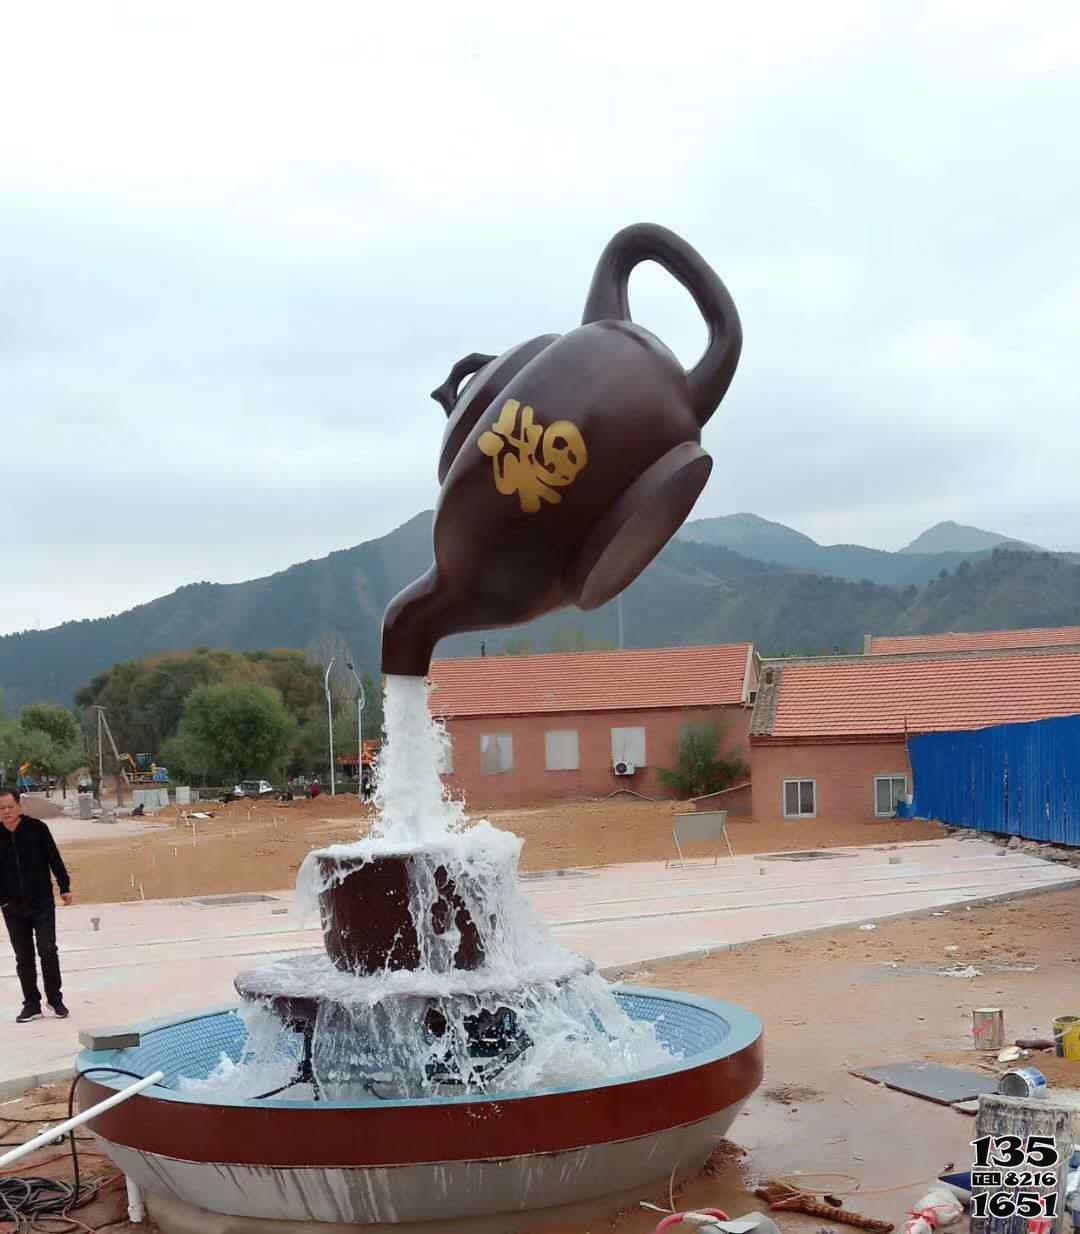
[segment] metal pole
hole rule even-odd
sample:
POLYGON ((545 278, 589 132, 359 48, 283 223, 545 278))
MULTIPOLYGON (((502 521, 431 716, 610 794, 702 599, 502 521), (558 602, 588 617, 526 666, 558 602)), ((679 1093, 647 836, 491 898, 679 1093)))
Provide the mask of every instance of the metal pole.
POLYGON ((623 604, 623 597, 620 591, 617 600, 618 628, 618 644, 620 649, 624 648, 623 604))
POLYGON ((329 742, 331 789, 331 795, 336 796, 333 737, 333 725, 331 696, 328 681, 335 657, 332 657, 327 667, 324 679, 324 688, 326 696, 328 712, 329 742))
POLYGON ((0 1167, 10 1164, 33 1152, 38 1148, 51 1143, 58 1138, 102 1113, 136 1095, 145 1089, 160 1082, 164 1077, 164 1073, 160 1070, 119 1091, 109 1098, 52 1128, 48 1128, 30 1140, 0 1157, 0 1167))
POLYGON ((362 713, 365 700, 365 694, 362 681, 351 662, 347 662, 346 667, 352 674, 358 685, 358 697, 357 701, 358 715, 358 796, 362 801, 364 797, 363 786, 363 755, 362 732, 362 713))

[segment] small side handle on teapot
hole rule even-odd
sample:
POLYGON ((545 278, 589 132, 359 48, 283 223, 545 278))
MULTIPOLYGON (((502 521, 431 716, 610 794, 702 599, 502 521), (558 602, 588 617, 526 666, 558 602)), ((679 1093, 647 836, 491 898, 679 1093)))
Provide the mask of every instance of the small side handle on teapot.
POLYGON ((731 383, 740 355, 742 339, 741 325, 736 307, 721 279, 694 248, 670 230, 654 224, 635 224, 617 233, 605 248, 596 267, 581 323, 585 324, 606 319, 630 321, 628 287, 631 271, 643 261, 653 260, 669 271, 692 295, 708 328, 708 344, 698 364, 686 374, 693 407, 698 420, 703 427, 716 409, 731 383))
POLYGON ((456 362, 446 380, 432 392, 431 397, 441 405, 448 417, 454 409, 463 379, 477 372, 496 357, 488 354, 474 353, 456 362))

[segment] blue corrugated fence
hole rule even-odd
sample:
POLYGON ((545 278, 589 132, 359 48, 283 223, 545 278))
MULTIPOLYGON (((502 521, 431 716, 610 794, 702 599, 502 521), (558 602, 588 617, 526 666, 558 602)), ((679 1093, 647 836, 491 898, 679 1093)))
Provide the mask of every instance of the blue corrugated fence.
POLYGON ((913 776, 914 802, 905 813, 986 831, 1013 834, 1041 841, 1080 845, 1080 714, 1028 723, 1009 724, 977 730, 921 734, 909 739, 909 752, 913 776))

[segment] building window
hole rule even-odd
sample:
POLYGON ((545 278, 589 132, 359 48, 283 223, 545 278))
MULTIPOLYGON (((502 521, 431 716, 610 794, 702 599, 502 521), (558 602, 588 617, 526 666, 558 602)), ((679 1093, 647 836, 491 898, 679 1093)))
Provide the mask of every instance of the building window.
POLYGON ((783 785, 783 812, 785 818, 816 818, 816 781, 812 779, 803 780, 784 780, 783 785))
POLYGON ((580 766, 579 739, 578 730, 547 730, 545 734, 545 766, 548 771, 577 770, 580 766))
POLYGON ((906 799, 907 793, 907 781, 906 776, 877 776, 874 781, 875 795, 875 817, 890 817, 895 816, 898 804, 906 799))
POLYGON ((639 767, 646 765, 646 736, 644 727, 617 727, 611 729, 612 763, 624 762, 639 767))
POLYGON ((498 774, 511 772, 513 768, 513 739, 510 733, 482 734, 480 739, 481 757, 481 772, 485 774, 498 774))

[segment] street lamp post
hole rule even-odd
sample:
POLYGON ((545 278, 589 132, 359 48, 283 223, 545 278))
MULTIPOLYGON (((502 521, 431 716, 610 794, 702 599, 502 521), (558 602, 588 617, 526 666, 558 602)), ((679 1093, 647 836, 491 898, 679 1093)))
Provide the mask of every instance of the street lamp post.
POLYGON ((332 657, 326 669, 324 680, 324 689, 327 701, 329 734, 330 771, 331 785, 331 796, 336 795, 333 737, 333 722, 331 696, 329 688, 329 676, 334 663, 334 657, 332 657))
POLYGON ((357 700, 358 714, 358 793, 359 799, 364 800, 363 769, 362 720, 362 713, 365 701, 365 694, 362 681, 351 662, 346 662, 346 667, 353 675, 358 687, 358 696, 357 700))

